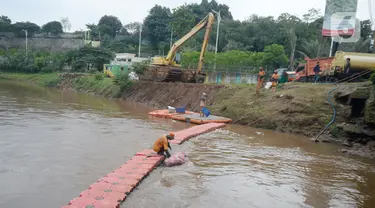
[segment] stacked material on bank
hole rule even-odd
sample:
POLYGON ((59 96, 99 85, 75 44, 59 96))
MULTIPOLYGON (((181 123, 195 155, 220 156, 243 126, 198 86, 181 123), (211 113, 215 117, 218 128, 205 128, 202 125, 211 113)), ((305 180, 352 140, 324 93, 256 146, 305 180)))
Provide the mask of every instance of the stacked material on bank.
POLYGON ((172 116, 177 115, 187 115, 195 113, 190 111, 185 111, 185 113, 183 114, 175 112, 171 112, 171 110, 169 109, 164 109, 162 110, 157 110, 150 112, 149 113, 150 117, 151 116, 162 118, 166 118, 170 119, 172 116))
POLYGON ((173 120, 182 121, 195 124, 216 123, 228 123, 232 122, 232 119, 224 117, 212 115, 207 116, 203 116, 201 117, 199 113, 197 113, 190 111, 186 111, 183 113, 171 113, 170 110, 166 109, 164 110, 156 110, 149 113, 150 116, 154 116, 155 117, 173 119, 173 120))
POLYGON ((198 113, 192 113, 192 114, 185 115, 187 114, 181 115, 173 115, 172 114, 171 119, 196 124, 216 123, 228 123, 232 122, 232 119, 224 117, 219 116, 209 115, 208 117, 204 116, 200 116, 200 114, 198 113))
MULTIPOLYGON (((117 208, 143 179, 156 167, 161 163, 164 157, 157 154, 152 150, 147 149, 137 153, 129 160, 119 168, 99 179, 94 184, 90 185, 88 189, 81 192, 80 196, 73 199, 63 208, 117 208)), ((170 142, 174 144, 180 144, 189 139, 195 136, 203 134, 225 126, 223 123, 211 123, 192 127, 176 132, 175 133, 175 139, 170 142)), ((176 164, 169 163, 172 166, 178 164, 178 160, 176 164)))

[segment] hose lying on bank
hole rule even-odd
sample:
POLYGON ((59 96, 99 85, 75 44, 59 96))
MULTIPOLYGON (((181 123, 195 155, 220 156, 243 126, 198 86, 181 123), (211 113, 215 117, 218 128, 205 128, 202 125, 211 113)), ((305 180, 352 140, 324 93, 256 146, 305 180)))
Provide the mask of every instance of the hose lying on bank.
POLYGON ((327 100, 328 102, 331 106, 333 110, 333 115, 331 120, 320 133, 316 136, 315 141, 316 142, 318 142, 318 138, 333 124, 336 118, 336 113, 337 113, 335 108, 330 98, 330 95, 331 93, 339 88, 339 85, 337 85, 337 86, 329 91, 327 95, 327 100))

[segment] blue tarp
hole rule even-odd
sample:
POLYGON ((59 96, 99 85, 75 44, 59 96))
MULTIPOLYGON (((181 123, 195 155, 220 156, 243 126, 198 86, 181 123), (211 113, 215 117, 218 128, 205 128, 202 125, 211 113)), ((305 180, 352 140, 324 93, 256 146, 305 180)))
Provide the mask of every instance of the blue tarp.
POLYGON ((203 107, 202 110, 203 114, 207 117, 212 113, 205 107, 203 107))

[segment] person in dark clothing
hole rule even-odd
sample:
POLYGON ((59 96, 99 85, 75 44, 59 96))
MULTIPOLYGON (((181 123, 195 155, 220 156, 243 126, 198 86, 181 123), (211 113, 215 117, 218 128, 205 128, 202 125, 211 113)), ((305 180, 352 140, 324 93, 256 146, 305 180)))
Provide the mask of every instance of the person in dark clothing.
POLYGON ((347 58, 346 61, 345 70, 344 68, 344 73, 347 74, 350 72, 351 63, 350 62, 350 58, 347 58))
POLYGON ((318 78, 318 77, 320 70, 321 72, 319 63, 318 61, 316 65, 313 69, 314 73, 315 73, 314 82, 316 82, 318 78))

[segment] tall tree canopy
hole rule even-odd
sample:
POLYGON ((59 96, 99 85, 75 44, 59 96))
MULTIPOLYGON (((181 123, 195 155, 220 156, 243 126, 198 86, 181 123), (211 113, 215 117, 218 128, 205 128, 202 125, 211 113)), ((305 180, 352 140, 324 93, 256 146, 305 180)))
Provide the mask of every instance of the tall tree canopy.
POLYGON ((170 28, 169 23, 171 19, 171 12, 169 8, 160 6, 159 5, 155 5, 150 11, 148 16, 145 19, 143 24, 146 37, 147 37, 154 48, 157 48, 160 44, 169 40, 170 32, 170 28))
POLYGON ((106 15, 100 18, 98 25, 99 30, 103 35, 107 35, 111 37, 115 37, 121 30, 122 28, 122 24, 120 20, 117 17, 109 15, 106 15))
POLYGON ((49 22, 42 26, 42 32, 44 33, 56 35, 63 33, 63 28, 61 22, 57 21, 53 21, 49 22))

